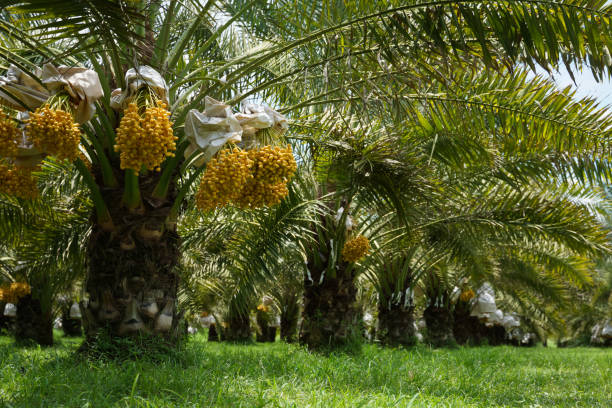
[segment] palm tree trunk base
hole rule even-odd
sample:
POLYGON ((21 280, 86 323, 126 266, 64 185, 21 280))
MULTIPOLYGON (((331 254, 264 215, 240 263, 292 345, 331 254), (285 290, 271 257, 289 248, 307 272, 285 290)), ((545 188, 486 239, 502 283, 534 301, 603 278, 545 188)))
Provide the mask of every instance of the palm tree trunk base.
MULTIPOLYGON (((175 184, 170 185, 167 198, 163 200, 153 197, 153 192, 161 173, 151 172, 139 178, 141 202, 138 208, 129 211, 124 204, 122 184, 112 189, 102 189, 101 191, 113 221, 113 227, 110 231, 95 223, 89 238, 87 251, 89 267, 86 288, 89 302, 81 302, 82 323, 86 338, 83 348, 105 346, 105 342, 120 346, 125 338, 126 343, 137 343, 144 348, 175 347, 185 335, 181 321, 182 315, 177 310, 177 302, 179 278, 175 268, 179 258, 180 239, 176 231, 176 226, 167 221, 175 195, 175 184)), ((102 179, 98 168, 91 169, 97 181, 102 179)), ((123 175, 117 174, 117 180, 124 180, 123 175)))
POLYGON ((456 345, 456 342, 453 335, 453 316, 450 310, 444 307, 437 307, 429 305, 424 311, 423 316, 425 320, 427 328, 427 332, 426 341, 435 347, 451 346, 456 345))
POLYGON ((455 307, 454 313, 453 334, 458 344, 466 345, 480 345, 483 341, 484 324, 479 321, 477 317, 470 316, 470 310, 468 302, 464 302, 458 301, 455 307))
POLYGON ((292 295, 285 296, 281 305, 280 324, 280 337, 282 341, 289 343, 295 342, 297 339, 297 335, 300 313, 299 296, 294 294, 292 295))
POLYGON ((50 311, 43 313, 40 301, 32 297, 32 295, 27 295, 19 300, 17 307, 17 314, 15 322, 15 338, 18 343, 29 343, 33 342, 43 346, 53 346, 53 325, 50 311))
POLYGON ((229 342, 248 342, 252 341, 252 336, 250 324, 250 320, 248 316, 233 316, 227 323, 227 327, 224 328, 221 333, 221 340, 229 342))
POLYGON ((219 335, 215 324, 211 324, 209 328, 208 329, 208 334, 207 341, 212 342, 219 342, 219 335))
POLYGON ((260 327, 261 333, 258 332, 256 335, 256 341, 259 342, 265 343, 270 342, 275 342, 276 336, 276 327, 272 327, 268 326, 266 327, 260 327))
MULTIPOLYGON (((342 277, 338 269, 336 278, 325 278, 321 284, 314 284, 307 280, 304 292, 304 307, 299 338, 301 344, 305 344, 309 349, 333 349, 339 347, 350 346, 355 347, 362 343, 361 313, 356 304, 357 289, 352 277, 342 277)), ((319 272, 311 276, 320 276, 319 272)))
POLYGON ((5 302, 0 302, 0 334, 5 335, 9 334, 13 335, 15 328, 15 318, 13 317, 4 316, 4 311, 6 304, 5 302))
MULTIPOLYGON (((91 347, 96 348, 99 341, 121 344, 121 339, 149 338, 156 337, 157 343, 171 346, 178 344, 184 335, 181 323, 181 314, 177 313, 178 275, 173 271, 179 255, 178 249, 179 239, 175 232, 166 230, 161 237, 152 240, 143 238, 134 233, 127 232, 127 226, 123 226, 124 233, 116 233, 112 234, 95 227, 91 235, 88 249, 89 261, 89 274, 86 287, 89 298, 88 302, 81 302, 82 322, 86 338, 85 348, 91 347), (116 236, 134 236, 129 245, 116 236)), ((149 219, 130 220, 130 225, 134 223, 148 226, 149 219)), ((142 343, 145 348, 149 341, 142 343)))
POLYGON ((256 342, 275 342, 276 336, 276 327, 270 326, 271 320, 275 318, 273 314, 269 312, 258 310, 256 314, 256 319, 259 330, 256 333, 256 342))
POLYGON ((400 306, 392 305, 391 310, 385 306, 379 307, 378 316, 378 323, 376 333, 376 337, 379 342, 383 344, 397 346, 412 346, 417 343, 416 332, 414 325, 413 307, 407 308, 400 306))
POLYGON ((65 337, 77 337, 82 336, 82 330, 81 319, 76 319, 70 318, 68 311, 64 311, 61 317, 62 329, 65 337))
POLYGON ((510 341, 506 339, 506 332, 503 326, 498 326, 488 327, 476 317, 470 315, 470 308, 468 302, 458 301, 453 314, 453 334, 458 344, 479 345, 486 342, 489 345, 495 345, 510 344, 510 341))
POLYGON ((293 317, 294 316, 285 316, 281 314, 280 332, 280 336, 281 340, 288 343, 292 343, 297 340, 298 318, 297 316, 293 317))

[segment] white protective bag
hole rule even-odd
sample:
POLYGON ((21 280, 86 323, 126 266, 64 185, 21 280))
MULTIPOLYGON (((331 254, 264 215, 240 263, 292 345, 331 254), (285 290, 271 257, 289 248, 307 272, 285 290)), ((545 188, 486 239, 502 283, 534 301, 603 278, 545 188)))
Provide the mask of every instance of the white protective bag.
POLYGON ((42 82, 53 94, 62 91, 66 91, 72 99, 78 101, 77 107, 74 113, 74 119, 76 123, 82 124, 87 122, 92 118, 95 113, 95 102, 103 96, 103 90, 98 75, 95 71, 82 67, 72 67, 62 66, 56 67, 48 62, 43 67, 41 78, 42 82))
POLYGON ((235 115, 241 126, 242 127, 244 136, 253 136, 257 130, 264 129, 276 126, 282 131, 288 130, 288 123, 286 117, 267 106, 252 104, 247 104, 243 106, 243 112, 239 113, 235 115))
POLYGON ((280 327, 281 322, 280 320, 280 316, 276 315, 271 320, 269 324, 269 327, 280 327))
POLYGON ((17 306, 12 303, 7 303, 5 306, 3 314, 7 317, 16 317, 17 311, 17 306))
POLYGON ((137 93, 141 88, 147 86, 155 93, 158 98, 169 105, 168 96, 168 88, 164 79, 156 70, 149 66, 145 65, 129 69, 125 76, 126 90, 116 89, 111 93, 111 100, 110 104, 112 109, 119 110, 125 109, 137 93))
POLYGON ((206 95, 205 100, 205 109, 202 113, 194 109, 188 112, 185 122, 185 133, 190 143, 185 152, 185 158, 192 157, 197 151, 203 154, 192 163, 199 167, 208 162, 227 142, 241 143, 241 147, 246 150, 258 147, 258 142, 254 136, 258 130, 275 127, 284 133, 288 128, 288 121, 284 116, 267 106, 252 104, 244 104, 242 112, 234 114, 229 106, 206 95))
MULTIPOLYGON (((351 231, 354 227, 354 223, 352 217, 348 214, 345 219, 345 227, 347 231, 351 231)), ((344 211, 344 207, 340 207, 337 211, 337 213, 335 217, 335 221, 337 224, 340 220, 342 216, 344 211)))
POLYGON ((499 309, 492 313, 487 313, 486 320, 486 325, 491 326, 502 325, 504 316, 503 312, 499 309))
MULTIPOLYGON (((14 65, 10 65, 5 75, 0 77, 0 103, 15 109, 23 111, 25 108, 20 102, 24 103, 31 111, 45 103, 49 96, 49 92, 38 82, 18 68, 14 65)), ((40 76, 40 69, 33 74, 40 76)))
POLYGON ((502 324, 506 330, 510 331, 511 329, 516 327, 520 327, 520 323, 519 319, 515 316, 511 314, 506 314, 503 319, 502 324))
POLYGON ((69 317, 72 319, 81 319, 82 317, 79 305, 76 302, 71 305, 69 313, 69 317))
POLYGON ((195 164, 198 166, 208 162, 227 142, 232 142, 237 143, 241 141, 242 132, 242 128, 228 105, 226 105, 210 97, 206 96, 205 101, 205 108, 204 112, 200 112, 195 109, 190 110, 187 115, 185 122, 185 135, 191 143, 190 147, 185 151, 185 157, 191 156, 195 151, 199 151, 203 153, 195 164))
POLYGON ((489 283, 485 282, 478 290, 476 295, 470 315, 478 317, 486 317, 485 314, 494 313, 497 309, 495 301, 495 295, 493 289, 489 283))
POLYGON ((199 318, 199 322, 201 326, 205 328, 209 328, 211 325, 215 324, 215 320, 213 316, 211 315, 207 315, 209 316, 201 317, 199 318))

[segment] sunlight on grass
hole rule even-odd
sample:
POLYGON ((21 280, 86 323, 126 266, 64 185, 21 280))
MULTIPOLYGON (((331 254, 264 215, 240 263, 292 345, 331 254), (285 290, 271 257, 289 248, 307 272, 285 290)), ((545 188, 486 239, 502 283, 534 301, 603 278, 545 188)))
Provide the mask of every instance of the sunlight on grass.
POLYGON ((9 407, 89 406, 94 407, 169 407, 202 406, 243 407, 369 407, 444 406, 463 407, 514 406, 610 406, 612 402, 612 350, 586 348, 578 349, 488 347, 433 350, 423 347, 406 350, 385 349, 367 344, 360 355, 334 354, 327 356, 310 353, 297 346, 278 343, 271 345, 237 345, 205 343, 201 337, 194 338, 180 357, 168 358, 161 363, 149 361, 129 361, 122 364, 104 361, 83 361, 73 354, 80 341, 61 339, 57 347, 49 349, 15 347, 9 338, 0 338, 0 404, 9 407))

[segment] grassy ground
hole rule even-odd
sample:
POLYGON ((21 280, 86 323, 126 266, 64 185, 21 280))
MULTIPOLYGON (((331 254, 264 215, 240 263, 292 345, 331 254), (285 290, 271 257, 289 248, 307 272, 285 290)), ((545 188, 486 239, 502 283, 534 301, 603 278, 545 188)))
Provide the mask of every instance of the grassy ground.
POLYGON ((535 407, 612 407, 612 350, 584 348, 576 349, 491 347, 432 350, 424 347, 407 350, 382 349, 368 344, 359 355, 335 355, 325 356, 309 353, 297 346, 278 343, 271 345, 235 345, 207 343, 200 337, 195 338, 180 357, 167 358, 159 363, 148 361, 118 363, 103 361, 86 361, 73 357, 80 340, 59 339, 58 346, 48 349, 15 347, 9 338, 0 336, 0 407, 268 407, 417 407, 426 406, 473 407, 508 406, 535 407))

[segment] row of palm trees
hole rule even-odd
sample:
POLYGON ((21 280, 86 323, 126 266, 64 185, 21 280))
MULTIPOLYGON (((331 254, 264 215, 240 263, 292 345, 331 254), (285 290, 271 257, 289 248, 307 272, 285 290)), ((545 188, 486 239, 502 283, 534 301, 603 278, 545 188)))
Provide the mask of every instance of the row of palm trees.
MULTIPOLYGON (((381 341, 392 343, 412 342, 415 306, 424 311, 433 342, 443 343, 452 339, 454 301, 450 298, 454 287, 467 278, 475 291, 484 280, 492 282, 509 308, 538 321, 546 328, 562 327, 561 318, 551 311, 571 303, 576 292, 588 288, 593 278, 593 259, 606 252, 607 238, 590 205, 569 192, 567 186, 555 186, 555 177, 539 189, 531 177, 515 191, 495 176, 484 180, 480 159, 474 165, 477 169, 448 168, 447 163, 428 156, 428 149, 422 149, 422 160, 441 174, 466 180, 459 190, 454 183, 444 184, 445 178, 418 177, 417 171, 406 172, 421 182, 418 187, 410 188, 411 179, 401 173, 402 165, 414 169, 422 166, 386 146, 401 146, 398 140, 385 142, 378 134, 379 151, 369 142, 367 155, 347 144, 338 148, 335 141, 327 141, 328 165, 318 167, 303 158, 300 176, 287 200, 272 211, 254 215, 237 212, 217 213, 206 223, 197 212, 185 214, 182 224, 187 256, 186 295, 195 310, 212 310, 221 299, 222 320, 242 325, 233 338, 248 337, 248 310, 253 310, 262 295, 274 294, 281 310, 297 301, 294 296, 282 301, 283 296, 304 292, 300 339, 313 347, 351 341, 351 335, 360 336, 361 308, 357 305, 358 292, 372 288, 376 293, 381 341), (357 264, 344 263, 340 253, 346 238, 359 234, 368 235, 373 247, 371 255, 357 264), (262 262, 257 264, 245 248, 259 249, 261 245, 269 246, 262 262), (339 208, 352 217, 352 231, 347 231, 345 219, 337 216, 339 208), (355 167, 365 162, 371 174, 360 179, 355 167), (410 202, 410 214, 402 213, 405 202, 410 202), (470 182, 481 184, 479 189, 469 189, 470 182), (242 312, 241 321, 231 317, 242 312), (386 170, 387 163, 398 167, 386 170), (472 171, 477 180, 469 180, 472 171), (381 192, 381 185, 390 189, 381 192)), ((588 186, 583 194, 597 196, 588 186)))
MULTIPOLYGON (((129 1, 118 0, 56 1, 51 9, 43 0, 5 1, 0 7, 0 60, 37 79, 36 68, 46 62, 91 67, 98 75, 104 93, 91 120, 83 126, 82 146, 92 164, 91 174, 80 158, 72 165, 54 160, 44 163, 39 175, 43 199, 33 203, 2 197, 0 231, 18 260, 30 260, 28 267, 47 279, 87 264, 87 277, 83 279, 83 319, 88 344, 93 344, 100 330, 122 337, 121 323, 134 313, 131 301, 156 293, 172 323, 160 336, 173 343, 181 334, 178 295, 198 308, 221 300, 227 307, 228 339, 244 337, 252 302, 268 287, 295 303, 295 293, 282 287, 282 273, 304 280, 300 340, 313 348, 350 342, 361 314, 354 301, 369 284, 378 294, 380 322, 410 322, 412 307, 406 291, 422 294, 427 322, 449 322, 449 291, 463 277, 474 286, 489 280, 513 307, 542 321, 561 324, 558 305, 569 304, 574 294, 593 284, 592 261, 609 251, 606 232, 596 218, 601 196, 597 186, 610 182, 609 147, 611 119, 607 110, 525 70, 588 67, 597 79, 610 76, 611 9, 603 0, 527 1, 358 1, 345 4, 334 1, 129 1), (231 208, 201 214, 192 206, 194 190, 202 171, 197 150, 184 160, 189 143, 182 127, 190 109, 202 109, 207 95, 238 108, 242 102, 266 103, 291 119, 290 130, 275 143, 291 142, 298 161, 298 173, 284 202, 272 208, 244 211, 231 208), (165 161, 160 172, 122 170, 112 142, 123 112, 111 108, 112 89, 126 87, 124 75, 129 68, 151 65, 165 79, 178 147, 176 156, 165 161), (359 263, 345 262, 340 254, 346 240, 360 233, 370 238, 372 255, 359 263), (349 215, 356 225, 345 228, 349 215), (159 234, 136 234, 145 229, 159 234)), ((437 338, 448 339, 449 323, 439 325, 437 338)), ((145 327, 154 333, 153 320, 145 327)))

